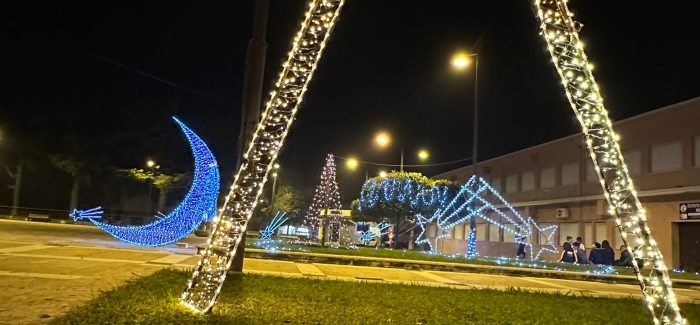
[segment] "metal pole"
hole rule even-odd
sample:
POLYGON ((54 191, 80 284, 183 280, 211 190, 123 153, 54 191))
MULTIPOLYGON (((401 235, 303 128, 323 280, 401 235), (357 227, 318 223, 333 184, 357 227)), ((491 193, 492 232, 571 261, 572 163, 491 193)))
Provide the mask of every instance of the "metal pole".
MULTIPOLYGON (((155 179, 151 179, 150 183, 149 181, 148 196, 148 209, 149 215, 152 211, 152 188, 154 180, 155 179)), ((151 172, 154 177, 154 174, 152 170, 151 172)))
POLYGON ((475 70, 474 93, 474 102, 473 125, 473 151, 472 155, 473 165, 473 174, 478 177, 478 113, 478 61, 478 54, 475 54, 475 70))
POLYGON ((403 172, 404 170, 404 150, 402 146, 401 150, 400 167, 400 171, 403 172))
POLYGON ((15 180, 13 188, 13 201, 12 205, 11 216, 13 217, 17 216, 19 204, 21 184, 22 180, 22 172, 23 174, 22 162, 20 161, 18 165, 14 174, 14 180, 15 180))
MULTIPOLYGON (((473 168, 473 175, 477 177, 474 187, 475 192, 479 187, 478 174, 478 54, 474 54, 475 62, 475 70, 474 93, 474 102, 473 125, 473 150, 472 154, 473 168)), ((475 238, 470 238, 476 236, 476 215, 473 214, 470 219, 470 232, 468 237, 469 243, 467 254, 468 257, 472 257, 476 252, 470 250, 472 241, 475 242, 475 238)), ((476 200, 474 200, 470 203, 472 211, 476 211, 476 200)))
POLYGON ((275 200, 276 185, 277 177, 278 176, 273 176, 272 190, 271 193, 270 206, 272 206, 275 200))
MULTIPOLYGON (((243 156, 246 151, 260 120, 260 112, 262 105, 262 94, 267 45, 265 40, 267 29, 269 5, 270 0, 256 0, 255 13, 253 27, 253 34, 247 49, 242 102, 241 108, 242 112, 241 127, 239 138, 237 163, 236 170, 239 169, 243 161, 243 156)), ((231 272, 242 272, 246 241, 245 231, 233 257, 230 269, 231 272)))

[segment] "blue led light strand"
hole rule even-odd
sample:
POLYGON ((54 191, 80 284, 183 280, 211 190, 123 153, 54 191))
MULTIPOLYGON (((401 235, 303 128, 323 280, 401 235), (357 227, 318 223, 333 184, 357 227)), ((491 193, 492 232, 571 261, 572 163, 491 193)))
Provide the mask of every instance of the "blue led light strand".
POLYGON ((194 176, 190 189, 181 203, 170 213, 162 217, 156 217, 156 221, 141 226, 119 226, 97 221, 101 215, 101 207, 83 211, 76 210, 71 215, 74 220, 86 219, 114 237, 129 243, 142 246, 162 246, 178 241, 194 231, 202 223, 210 220, 216 215, 216 205, 218 197, 220 179, 218 167, 215 157, 204 142, 184 124, 173 116, 173 120, 177 123, 189 142, 194 160, 194 176))
POLYGON ((272 236, 277 230, 280 226, 284 224, 289 219, 285 217, 285 212, 278 211, 269 223, 260 231, 261 237, 259 242, 272 241, 272 236))

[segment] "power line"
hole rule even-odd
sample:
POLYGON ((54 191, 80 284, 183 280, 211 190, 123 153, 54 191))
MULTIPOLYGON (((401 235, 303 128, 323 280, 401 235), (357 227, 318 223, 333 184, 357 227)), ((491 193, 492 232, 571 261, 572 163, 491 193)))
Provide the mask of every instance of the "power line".
MULTIPOLYGON (((407 164, 404 164, 403 167, 426 167, 446 165, 461 162, 467 161, 472 159, 472 157, 469 157, 460 159, 444 162, 428 164, 415 164, 411 165, 407 164)), ((372 162, 363 161, 357 160, 358 164, 369 165, 389 167, 402 167, 398 164, 387 164, 372 162)), ((353 159, 353 158, 342 156, 335 155, 333 156, 343 160, 353 159)))

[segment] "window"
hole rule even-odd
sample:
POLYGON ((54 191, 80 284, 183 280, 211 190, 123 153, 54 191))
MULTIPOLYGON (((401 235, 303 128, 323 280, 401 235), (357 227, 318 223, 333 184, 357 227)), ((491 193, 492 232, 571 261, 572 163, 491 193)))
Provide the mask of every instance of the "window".
POLYGON ((490 224, 489 227, 489 241, 492 242, 499 242, 500 240, 500 229, 494 224, 490 224))
POLYGON ((534 190, 535 188, 535 176, 534 172, 530 171, 529 172, 525 172, 522 174, 521 183, 521 188, 523 191, 527 191, 534 190))
MULTIPOLYGON (((539 238, 539 244, 546 244, 547 242, 547 236, 550 232, 551 231, 547 231, 543 232, 539 232, 538 236, 539 238)), ((551 223, 539 223, 539 226, 543 229, 544 229, 555 224, 551 223)), ((556 234, 557 233, 553 234, 552 240, 554 241, 554 245, 558 245, 556 243, 556 234)))
POLYGON ((578 161, 573 163, 563 165, 561 171, 561 185, 574 185, 579 183, 579 176, 580 170, 578 161))
POLYGON ((635 176, 641 174, 641 150, 637 149, 638 150, 633 150, 623 153, 623 157, 628 168, 630 175, 635 176))
POLYGON ((595 224, 596 232, 596 242, 602 243, 603 240, 609 240, 608 235, 608 230, 607 223, 597 223, 595 224))
POLYGON ((665 143, 652 146, 651 151, 651 172, 660 172, 680 169, 682 166, 682 145, 680 141, 665 143))
POLYGON ((574 240, 581 235, 579 232, 579 224, 577 223, 560 223, 559 225, 560 237, 560 241, 559 245, 566 241, 566 236, 571 236, 574 240))
POLYGON ((465 234, 465 228, 463 224, 459 224, 461 225, 456 225, 454 228, 454 239, 463 240, 461 239, 466 239, 465 234))
POLYGON ((593 233, 594 223, 585 223, 584 226, 584 234, 583 238, 585 246, 587 249, 591 247, 593 247, 594 238, 593 233))
POLYGON ((494 178, 491 185, 497 192, 501 192, 501 178, 494 178))
POLYGON ((586 162, 586 181, 589 182, 595 182, 599 181, 599 179, 597 173, 596 173, 593 161, 591 159, 587 159, 586 162))
POLYGON ((694 139, 694 166, 696 167, 700 167, 700 136, 695 136, 694 139))
POLYGON ((512 193, 517 192, 518 188, 518 174, 514 174, 506 177, 506 187, 505 192, 508 193, 512 193))
POLYGON ((547 167, 549 168, 545 168, 540 171, 540 188, 550 188, 555 186, 555 167, 547 167))
MULTIPOLYGON (((479 223, 478 225, 477 223, 476 234, 476 240, 479 241, 486 241, 487 224, 485 223, 479 223)), ((468 233, 469 229, 469 225, 465 223, 465 233, 469 234, 468 233)))
POLYGON ((505 227, 503 231, 503 242, 511 243, 514 242, 514 234, 507 229, 514 230, 515 230, 515 226, 516 225, 507 223, 503 225, 505 226, 505 227))

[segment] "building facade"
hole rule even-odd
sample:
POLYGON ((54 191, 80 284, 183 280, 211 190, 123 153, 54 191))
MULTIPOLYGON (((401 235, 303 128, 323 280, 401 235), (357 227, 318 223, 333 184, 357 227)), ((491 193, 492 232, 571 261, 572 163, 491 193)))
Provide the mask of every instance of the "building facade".
MULTIPOLYGON (((681 213, 681 205, 692 208, 694 203, 700 203, 700 97, 692 99, 616 122, 613 127, 621 137, 621 149, 642 203, 647 211, 649 226, 668 265, 694 271, 700 271, 700 228, 700 215, 681 213)), ((557 224, 560 230, 554 236, 554 242, 560 246, 567 236, 582 237, 586 247, 590 248, 594 242, 608 240, 618 253, 622 241, 615 225, 614 217, 610 216, 600 183, 594 169, 583 135, 579 133, 484 161, 479 163, 479 173, 524 216, 531 216, 541 225, 557 224)), ((479 219, 477 227, 477 250, 479 254, 491 256, 515 256, 517 247, 510 234, 479 219)), ((456 227, 443 239, 438 241, 438 249, 447 253, 464 253, 467 245, 468 223, 456 227)), ((473 174, 472 166, 466 166, 434 176, 455 181, 463 185, 473 174)), ((544 244, 545 239, 536 234, 530 239, 534 246, 544 244)), ((558 256, 544 254, 543 259, 556 260, 558 256)), ((432 229, 430 236, 437 236, 437 229, 432 229)))

